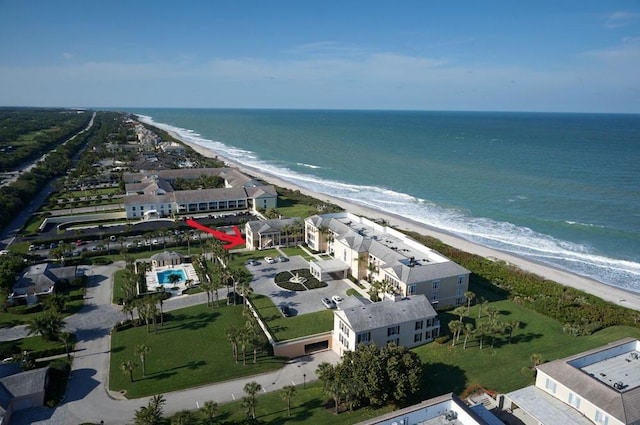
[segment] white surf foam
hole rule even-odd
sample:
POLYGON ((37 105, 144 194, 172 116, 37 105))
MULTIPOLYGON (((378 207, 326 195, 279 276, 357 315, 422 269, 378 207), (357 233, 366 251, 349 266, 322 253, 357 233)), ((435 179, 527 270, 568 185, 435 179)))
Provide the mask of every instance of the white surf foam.
MULTIPOLYGON (((525 227, 520 227, 507 222, 500 222, 486 218, 473 217, 463 211, 438 205, 427 200, 417 198, 408 194, 382 188, 321 179, 317 176, 297 172, 285 167, 261 160, 255 152, 226 145, 220 142, 207 139, 188 130, 153 121, 152 117, 140 116, 140 120, 166 130, 177 133, 180 137, 208 148, 224 157, 248 167, 255 168, 314 192, 326 194, 378 210, 402 216, 457 235, 473 242, 554 266, 616 286, 640 293, 640 264, 632 261, 610 258, 600 255, 591 247, 557 239, 525 227)), ((297 162, 296 165, 314 169, 322 167, 297 162)), ((582 223, 566 221, 571 225, 586 225, 582 223)))

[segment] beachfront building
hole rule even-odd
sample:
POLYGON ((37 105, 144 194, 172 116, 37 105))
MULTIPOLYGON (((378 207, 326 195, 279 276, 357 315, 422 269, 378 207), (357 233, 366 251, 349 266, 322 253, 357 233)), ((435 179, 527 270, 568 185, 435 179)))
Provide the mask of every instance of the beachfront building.
POLYGON ((495 416, 481 404, 469 406, 462 400, 452 393, 435 397, 417 404, 376 417, 357 424, 358 425, 410 425, 414 424, 427 425, 505 425, 495 416))
POLYGON ((330 253, 337 261, 311 261, 310 266, 311 273, 320 280, 326 280, 325 276, 337 276, 350 275, 364 283, 381 282, 384 294, 396 294, 402 296, 424 295, 435 308, 463 305, 466 301, 464 294, 468 289, 470 272, 449 259, 396 230, 351 213, 342 212, 308 217, 305 221, 305 241, 310 249, 320 253, 330 253))
POLYGON ((569 357, 538 365, 535 385, 524 388, 505 395, 504 408, 512 409, 513 415, 533 418, 534 422, 526 422, 548 425, 560 423, 570 425, 640 425, 640 341, 631 338, 627 338, 569 357))
POLYGON ((440 324, 435 310, 427 298, 423 295, 418 295, 411 297, 393 297, 393 299, 375 303, 346 306, 334 312, 334 323, 332 349, 341 356, 345 350, 354 350, 357 345, 364 344, 375 344, 381 346, 392 343, 410 348, 425 344, 438 336, 440 331, 440 324))
POLYGON ((300 218, 289 218, 287 219, 274 219, 250 221, 245 224, 245 237, 247 249, 254 250, 259 250, 269 248, 276 246, 285 247, 296 246, 304 243, 304 224, 300 218))
POLYGON ((185 214, 191 214, 235 211, 244 210, 257 210, 277 207, 277 193, 274 187, 270 185, 265 185, 233 168, 210 168, 206 169, 178 169, 143 171, 136 173, 126 173, 122 176, 125 183, 125 193, 124 202, 127 219, 148 219, 185 214), (177 190, 173 187, 177 179, 190 180, 199 179, 203 177, 222 179, 224 187, 207 189, 177 190))

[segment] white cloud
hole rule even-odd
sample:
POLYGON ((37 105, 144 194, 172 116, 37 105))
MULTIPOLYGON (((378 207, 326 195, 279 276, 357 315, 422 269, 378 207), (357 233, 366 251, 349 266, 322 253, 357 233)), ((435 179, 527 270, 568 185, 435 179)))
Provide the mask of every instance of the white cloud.
POLYGON ((64 59, 69 60, 73 58, 73 54, 67 52, 63 52, 62 55, 64 59))
POLYGON ((598 59, 604 61, 614 61, 618 62, 623 61, 633 61, 640 60, 640 37, 626 37, 621 40, 620 45, 612 46, 608 48, 589 51, 583 53, 583 56, 598 59))
POLYGON ((606 18, 604 24, 606 28, 613 29, 622 27, 630 25, 636 22, 640 19, 640 13, 635 13, 623 11, 619 11, 609 14, 606 18))

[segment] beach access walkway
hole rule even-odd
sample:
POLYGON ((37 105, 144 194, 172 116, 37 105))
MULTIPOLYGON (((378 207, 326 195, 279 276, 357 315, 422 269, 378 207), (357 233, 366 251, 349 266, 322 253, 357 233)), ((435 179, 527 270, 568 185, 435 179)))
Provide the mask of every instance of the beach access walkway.
MULTIPOLYGON (((150 397, 128 400, 108 390, 110 343, 110 332, 114 324, 126 319, 120 308, 111 303, 113 274, 124 267, 124 262, 118 262, 111 265, 90 267, 85 271, 88 281, 85 304, 81 311, 65 319, 68 330, 74 332, 77 338, 71 374, 65 399, 55 408, 42 407, 23 410, 13 413, 11 424, 66 425, 87 422, 114 425, 131 423, 136 410, 147 405, 150 397)), ((321 362, 337 363, 339 356, 330 350, 311 355, 291 360, 282 368, 270 373, 164 394, 166 401, 164 410, 165 417, 184 409, 193 410, 203 406, 205 401, 212 400, 221 404, 244 397, 243 387, 247 382, 256 381, 262 386, 264 392, 276 391, 287 385, 300 385, 317 379, 315 372, 321 362)), ((169 311, 206 302, 206 293, 171 298, 164 303, 164 310, 169 311)), ((0 340, 16 339, 26 336, 26 326, 21 326, 9 329, 0 329, 0 340)))

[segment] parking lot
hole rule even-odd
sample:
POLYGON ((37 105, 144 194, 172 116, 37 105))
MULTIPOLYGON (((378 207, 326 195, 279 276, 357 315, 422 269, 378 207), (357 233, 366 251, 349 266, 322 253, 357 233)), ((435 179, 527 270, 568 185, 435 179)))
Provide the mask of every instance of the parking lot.
POLYGON ((264 258, 255 258, 261 264, 257 265, 247 265, 248 270, 254 275, 251 284, 255 293, 270 297, 276 305, 287 305, 290 309, 293 315, 297 315, 309 313, 326 309, 320 300, 324 297, 331 299, 332 296, 337 295, 346 300, 347 298, 346 292, 350 287, 348 283, 341 280, 329 281, 327 287, 319 288, 303 291, 292 291, 281 288, 276 285, 273 278, 282 271, 291 271, 299 269, 309 269, 309 263, 300 256, 292 256, 288 262, 277 262, 270 264, 264 261, 264 258))

